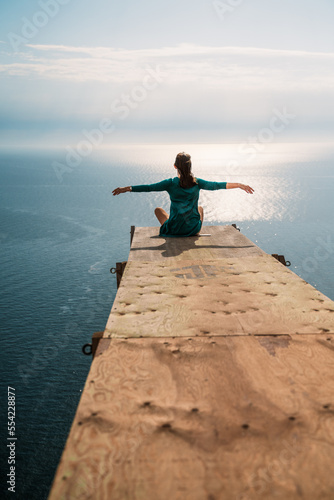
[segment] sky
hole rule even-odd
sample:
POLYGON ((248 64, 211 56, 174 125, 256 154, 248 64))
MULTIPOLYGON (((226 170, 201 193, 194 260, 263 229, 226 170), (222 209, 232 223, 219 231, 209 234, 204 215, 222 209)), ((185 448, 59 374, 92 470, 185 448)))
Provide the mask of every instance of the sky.
POLYGON ((231 142, 246 140, 330 140, 334 129, 334 0, 326 0, 102 0, 13 0, 0 3, 0 146, 30 145, 44 147, 88 141, 99 147, 120 143, 231 142))

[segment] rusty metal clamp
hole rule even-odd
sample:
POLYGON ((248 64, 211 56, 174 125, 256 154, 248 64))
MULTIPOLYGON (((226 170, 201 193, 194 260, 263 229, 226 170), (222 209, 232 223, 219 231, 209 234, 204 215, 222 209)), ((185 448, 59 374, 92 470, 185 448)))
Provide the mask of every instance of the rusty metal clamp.
POLYGON ((272 257, 273 257, 277 260, 282 264, 285 266, 289 267, 291 266, 291 262, 290 261, 286 261, 284 255, 272 254, 271 253, 272 257))

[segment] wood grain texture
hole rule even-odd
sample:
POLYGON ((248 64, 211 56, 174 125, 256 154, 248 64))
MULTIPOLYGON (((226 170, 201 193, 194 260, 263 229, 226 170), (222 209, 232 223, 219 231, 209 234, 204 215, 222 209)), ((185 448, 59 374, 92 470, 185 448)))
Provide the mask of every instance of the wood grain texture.
POLYGON ((132 243, 128 260, 158 261, 171 258, 175 260, 190 260, 211 259, 229 257, 241 257, 255 255, 261 255, 265 253, 245 236, 231 226, 203 226, 201 232, 209 234, 212 236, 180 238, 167 238, 159 237, 159 227, 136 227, 132 243))
POLYGON ((104 332, 104 337, 139 337, 227 335, 281 334, 308 333, 334 333, 334 303, 279 262, 273 257, 266 254, 261 254, 248 257, 210 260, 186 260, 178 261, 173 258, 157 261, 128 261, 119 289, 104 332))
POLYGON ((334 460, 334 389, 333 368, 334 346, 334 303, 230 226, 205 226, 204 231, 212 236, 199 238, 158 238, 158 228, 136 228, 127 265, 103 336, 96 352, 56 476, 49 500, 81 499, 110 500, 332 500, 334 496, 334 476, 330 468, 334 460))
POLYGON ((116 500, 293 500, 332 500, 334 496, 334 476, 331 469, 334 462, 334 423, 333 336, 324 335, 312 336, 283 335, 277 338, 272 336, 106 340, 110 345, 93 362, 52 489, 48 500, 81 499, 116 500))

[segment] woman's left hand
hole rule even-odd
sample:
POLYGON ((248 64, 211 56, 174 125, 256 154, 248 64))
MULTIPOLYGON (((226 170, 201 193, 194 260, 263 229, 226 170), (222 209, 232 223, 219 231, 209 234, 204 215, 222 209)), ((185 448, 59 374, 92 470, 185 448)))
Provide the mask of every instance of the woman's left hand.
POLYGON ((241 184, 240 183, 240 188, 247 192, 247 193, 252 194, 253 194, 254 190, 254 189, 247 185, 241 184))

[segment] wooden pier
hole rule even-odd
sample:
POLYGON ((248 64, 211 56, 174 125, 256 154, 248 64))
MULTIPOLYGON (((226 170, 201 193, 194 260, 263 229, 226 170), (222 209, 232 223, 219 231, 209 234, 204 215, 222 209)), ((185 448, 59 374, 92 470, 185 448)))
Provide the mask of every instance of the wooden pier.
POLYGON ((334 303, 231 226, 205 226, 201 231, 209 236, 186 238, 160 238, 157 228, 136 228, 128 260, 103 336, 100 340, 55 478, 49 500, 76 499, 112 500, 282 500, 332 500, 334 496, 334 303))

